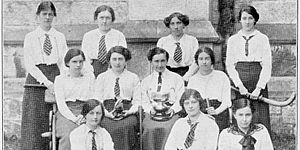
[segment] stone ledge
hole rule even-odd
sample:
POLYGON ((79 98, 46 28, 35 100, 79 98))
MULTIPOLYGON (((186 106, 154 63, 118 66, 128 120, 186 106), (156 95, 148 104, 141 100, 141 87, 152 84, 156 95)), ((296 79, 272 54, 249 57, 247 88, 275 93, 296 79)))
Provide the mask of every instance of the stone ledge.
MULTIPOLYGON (((161 37, 169 34, 169 31, 162 22, 162 20, 159 21, 152 20, 148 21, 128 21, 124 24, 118 23, 113 24, 113 28, 117 29, 123 32, 126 38, 128 43, 143 42, 156 42, 161 37)), ((219 41, 219 37, 212 25, 209 21, 200 21, 194 20, 190 22, 190 25, 186 29, 186 33, 190 34, 196 37, 199 42, 208 43, 215 43, 219 41)), ((55 26, 55 28, 65 34, 68 44, 80 45, 81 41, 83 37, 84 33, 93 29, 97 28, 97 24, 78 24, 76 25, 63 25, 55 26)), ((5 26, 4 29, 4 45, 22 45, 24 38, 26 34, 34 29, 34 27, 14 26, 5 26)))

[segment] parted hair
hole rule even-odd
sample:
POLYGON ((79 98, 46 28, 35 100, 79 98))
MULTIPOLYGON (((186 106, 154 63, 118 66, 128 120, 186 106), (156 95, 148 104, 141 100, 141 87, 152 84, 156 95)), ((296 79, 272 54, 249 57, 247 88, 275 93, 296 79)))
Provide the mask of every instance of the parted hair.
POLYGON ((82 51, 79 49, 74 48, 69 50, 68 51, 65 56, 64 58, 64 62, 66 67, 70 67, 69 66, 68 64, 73 57, 81 55, 82 56, 84 61, 85 61, 85 56, 83 52, 84 51, 82 51))
POLYGON ((118 53, 124 56, 125 57, 125 61, 129 61, 131 58, 131 54, 130 50, 122 46, 115 46, 111 48, 108 52, 106 56, 107 61, 109 62, 111 57, 112 53, 118 53))
POLYGON ((200 53, 204 52, 208 54, 210 56, 212 65, 216 64, 215 63, 215 57, 214 53, 212 49, 208 47, 203 47, 205 48, 199 48, 196 52, 194 58, 197 65, 198 65, 198 58, 200 53))
POLYGON ((179 12, 175 12, 169 15, 169 16, 165 18, 163 22, 164 22, 165 26, 168 28, 170 27, 170 23, 172 19, 172 18, 177 17, 179 21, 180 20, 185 26, 188 26, 189 24, 189 18, 188 16, 183 14, 179 12))
POLYGON ((185 111, 184 105, 184 101, 189 99, 192 98, 193 98, 199 102, 200 110, 201 112, 205 112, 206 111, 205 108, 206 110, 205 102, 201 95, 197 90, 193 89, 186 88, 184 92, 181 97, 179 102, 181 107, 183 108, 181 109, 185 111))
POLYGON ((98 14, 102 12, 108 10, 106 11, 110 12, 112 18, 112 22, 116 21, 115 20, 115 14, 113 8, 109 6, 105 5, 102 5, 98 7, 97 8, 94 13, 94 20, 97 20, 98 14))
POLYGON ((151 49, 150 49, 147 55, 148 61, 152 62, 150 61, 152 61, 154 55, 162 54, 166 54, 165 55, 168 62, 169 56, 169 55, 167 51, 159 47, 155 47, 151 49))
POLYGON ((85 116, 92 110, 96 107, 100 105, 102 113, 102 116, 100 120, 102 120, 103 119, 105 115, 104 106, 101 102, 95 99, 90 99, 86 101, 86 103, 85 101, 83 105, 81 114, 84 116, 85 116))
POLYGON ((245 98, 239 98, 241 99, 234 100, 233 103, 232 108, 232 112, 235 114, 237 110, 243 108, 248 107, 250 108, 252 113, 256 112, 255 111, 255 108, 253 104, 251 103, 249 99, 245 98))
POLYGON ((257 11, 253 6, 249 5, 246 5, 244 6, 240 9, 238 17, 238 21, 241 21, 241 17, 243 12, 247 12, 248 14, 252 15, 255 21, 254 24, 255 25, 259 19, 259 15, 257 11))
POLYGON ((45 11, 50 9, 51 10, 53 11, 54 16, 56 16, 56 9, 54 5, 51 1, 42 1, 39 5, 36 12, 36 15, 39 15, 41 11, 45 11))

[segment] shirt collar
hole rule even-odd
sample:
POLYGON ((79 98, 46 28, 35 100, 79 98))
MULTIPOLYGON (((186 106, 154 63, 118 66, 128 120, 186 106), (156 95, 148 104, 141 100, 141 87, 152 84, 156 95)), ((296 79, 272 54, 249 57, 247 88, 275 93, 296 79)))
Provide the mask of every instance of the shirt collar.
MULTIPOLYGON (((84 128, 84 133, 88 133, 87 134, 92 130, 85 124, 83 124, 84 128)), ((96 132, 96 134, 100 134, 100 130, 98 130, 102 128, 99 126, 94 130, 91 131, 96 132)))
POLYGON ((124 76, 128 71, 125 67, 124 71, 118 76, 116 75, 115 74, 110 67, 108 70, 107 70, 109 74, 112 74, 115 78, 124 76))
POLYGON ((180 39, 179 41, 176 41, 170 33, 169 37, 171 41, 175 44, 176 43, 183 43, 184 38, 185 40, 186 34, 183 34, 183 35, 180 39))
MULTIPOLYGON (((164 77, 168 74, 169 71, 166 67, 164 71, 163 71, 161 76, 164 77)), ((156 77, 160 76, 159 75, 159 73, 155 71, 154 70, 153 75, 156 77)))
POLYGON ((113 29, 111 28, 107 33, 103 34, 101 33, 99 28, 97 28, 97 36, 98 34, 100 38, 101 36, 106 35, 104 36, 108 35, 113 29))
POLYGON ((54 36, 56 31, 52 26, 48 32, 47 32, 43 30, 39 25, 36 30, 38 37, 42 37, 46 34, 48 34, 50 36, 54 36))
POLYGON ((250 35, 245 35, 242 31, 241 29, 238 33, 240 36, 244 36, 247 37, 256 35, 260 32, 258 30, 254 29, 254 33, 253 31, 250 35))

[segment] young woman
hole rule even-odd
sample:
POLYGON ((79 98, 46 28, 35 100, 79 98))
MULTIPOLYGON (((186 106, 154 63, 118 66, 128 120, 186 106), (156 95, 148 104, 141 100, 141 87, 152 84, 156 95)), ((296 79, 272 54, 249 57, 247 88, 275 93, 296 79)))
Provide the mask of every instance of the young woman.
POLYGON ((186 89, 182 96, 180 100, 180 104, 183 110, 188 114, 187 117, 178 119, 172 128, 165 146, 165 150, 217 150, 217 144, 219 132, 219 128, 214 120, 214 118, 209 115, 204 114, 202 111, 205 111, 205 100, 201 96, 199 92, 193 89, 186 89))
MULTIPOLYGON (((142 81, 142 106, 145 112, 145 117, 143 121, 143 149, 148 150, 159 150, 163 149, 169 133, 172 127, 175 122, 179 117, 176 113, 181 110, 179 103, 180 97, 184 90, 184 83, 182 77, 179 75, 166 69, 166 65, 168 61, 169 56, 167 51, 158 47, 150 49, 147 56, 151 64, 153 72, 142 81), (171 116, 171 113, 169 120, 159 121, 151 119, 151 116, 156 112, 154 108, 157 106, 163 106, 153 100, 156 99, 154 95, 160 95, 160 94, 164 95, 165 94, 169 95, 163 105, 169 107, 173 111, 175 115, 171 116)), ((167 115, 170 113, 165 113, 167 115)))
POLYGON ((163 48, 164 49, 170 54, 170 58, 167 65, 167 69, 168 69, 173 72, 177 73, 182 76, 184 76, 189 69, 189 73, 185 76, 190 76, 194 71, 195 73, 196 65, 192 62, 194 62, 193 57, 195 53, 198 48, 198 41, 194 36, 188 35, 183 32, 184 28, 189 25, 189 17, 178 12, 175 12, 170 15, 164 19, 164 23, 166 27, 170 29, 171 33, 170 35, 163 37, 158 40, 157 47, 163 48))
MULTIPOLYGON (((259 15, 254 7, 250 6, 246 6, 241 8, 238 19, 241 24, 242 28, 238 33, 230 37, 227 44, 226 65, 227 71, 229 76, 232 80, 235 86, 239 88, 239 92, 236 93, 238 99, 244 94, 250 93, 250 99, 257 99, 257 97, 261 95, 268 98, 267 82, 270 80, 272 63, 271 50, 268 37, 254 28, 256 24, 259 19, 259 15)), ((252 101, 253 104, 257 111, 254 115, 253 122, 265 124, 270 133, 271 129, 270 125, 269 104, 259 101, 252 101)))
POLYGON ((81 125, 77 128, 73 130, 70 134, 71 150, 114 150, 114 144, 110 135, 103 127, 99 126, 100 122, 103 120, 105 113, 103 104, 97 100, 93 99, 91 99, 86 101, 83 105, 82 111, 81 114, 84 118, 85 119, 85 123, 81 125))
POLYGON ((87 57, 86 65, 88 69, 86 70, 91 70, 95 73, 94 74, 96 78, 100 73, 104 72, 108 69, 109 63, 106 59, 106 55, 109 49, 110 50, 112 47, 117 46, 122 46, 126 48, 127 46, 126 42, 125 37, 122 32, 119 31, 111 28, 112 24, 115 20, 115 15, 114 11, 111 7, 106 5, 102 5, 97 8, 94 13, 94 19, 97 23, 98 24, 98 28, 90 31, 85 34, 83 38, 82 45, 82 49, 86 55, 87 57))
POLYGON ((233 125, 226 129, 225 129, 220 133, 218 146, 218 150, 272 150, 274 149, 272 143, 270 136, 266 127, 262 124, 255 124, 252 120, 255 109, 254 105, 247 99, 243 98, 236 100, 233 103, 232 112, 233 110, 233 115, 236 120, 236 121, 233 125))
POLYGON ((120 46, 115 46, 110 49, 107 55, 107 60, 110 64, 110 68, 105 72, 100 74, 97 78, 95 87, 94 91, 95 98, 99 100, 104 104, 106 113, 105 117, 101 124, 111 135, 113 140, 115 144, 115 149, 120 150, 131 150, 138 149, 138 142, 137 131, 138 127, 136 113, 138 110, 138 105, 140 105, 140 96, 138 88, 139 88, 139 79, 137 75, 127 70, 126 67, 128 62, 131 58, 131 52, 127 48, 120 46), (125 117, 122 119, 118 118, 112 111, 117 105, 121 106, 125 109, 120 117, 125 117), (123 102, 120 101, 123 100, 123 102))
POLYGON ((92 98, 92 92, 95 79, 94 75, 91 72, 87 74, 82 73, 83 64, 85 60, 85 55, 81 50, 77 49, 70 49, 66 54, 64 59, 65 65, 69 70, 60 75, 55 78, 54 86, 56 102, 58 107, 58 111, 56 115, 56 131, 57 135, 56 135, 59 139, 59 144, 58 148, 65 150, 70 150, 70 142, 69 135, 72 130, 79 126, 82 122, 83 116, 80 114, 82 109, 82 104, 88 99, 92 98))
POLYGON ((27 77, 26 77, 24 94, 22 108, 21 139, 21 150, 35 150, 48 149, 48 139, 41 137, 41 134, 49 130, 49 112, 52 108, 52 105, 45 102, 45 88, 37 87, 42 85, 46 86, 50 93, 54 93, 53 83, 56 76, 59 75, 63 67, 63 56, 67 50, 67 46, 65 36, 52 27, 52 22, 56 14, 56 9, 53 3, 49 1, 44 1, 39 4, 36 13, 38 23, 38 27, 33 31, 27 34, 24 41, 24 60, 26 69, 28 73, 27 77))
POLYGON ((198 72, 189 79, 188 87, 197 90, 205 100, 207 100, 208 105, 206 106, 207 110, 205 112, 215 117, 216 122, 221 130, 229 126, 229 113, 228 108, 231 107, 231 102, 230 83, 229 79, 225 73, 221 71, 215 70, 212 68, 215 63, 215 57, 213 52, 209 47, 205 47, 197 50, 195 57, 195 61, 199 68, 198 72))

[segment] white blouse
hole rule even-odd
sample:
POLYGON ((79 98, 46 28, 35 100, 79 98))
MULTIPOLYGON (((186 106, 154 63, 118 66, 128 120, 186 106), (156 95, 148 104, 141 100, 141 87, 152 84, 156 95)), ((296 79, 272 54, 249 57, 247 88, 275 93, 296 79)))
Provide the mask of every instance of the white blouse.
POLYGON ((227 71, 230 77, 233 81, 236 87, 237 86, 238 86, 242 84, 242 83, 239 77, 238 73, 235 68, 237 62, 245 61, 248 62, 260 62, 262 68, 257 86, 263 89, 264 89, 267 83, 270 79, 271 77, 272 61, 271 50, 269 41, 268 37, 257 30, 255 30, 252 34, 247 36, 243 34, 241 30, 238 33, 232 36, 228 39, 227 49, 226 60, 226 65, 227 71), (248 40, 249 36, 253 36, 248 42, 248 46, 249 54, 247 57, 245 54, 245 46, 246 40, 242 37, 245 36, 248 40))
POLYGON ((37 27, 37 29, 27 34, 26 34, 24 42, 24 61, 27 72, 31 74, 37 81, 46 85, 47 86, 51 84, 52 84, 52 82, 48 80, 44 74, 40 71, 36 65, 41 64, 51 65, 52 64, 57 64, 61 72, 67 68, 64 66, 63 59, 66 52, 68 50, 65 37, 64 35, 53 28, 52 28, 47 32, 46 32, 40 28, 42 27, 37 27), (52 45, 51 54, 49 55, 46 54, 43 49, 43 45, 46 37, 45 34, 48 34, 50 39, 51 45, 52 45))

